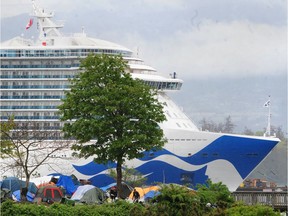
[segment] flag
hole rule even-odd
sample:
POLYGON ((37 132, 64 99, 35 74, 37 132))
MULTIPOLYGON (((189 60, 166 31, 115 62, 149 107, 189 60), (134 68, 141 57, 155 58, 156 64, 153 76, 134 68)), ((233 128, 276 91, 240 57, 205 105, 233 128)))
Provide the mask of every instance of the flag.
POLYGON ((268 100, 264 105, 264 107, 269 107, 270 105, 270 100, 268 100))
POLYGON ((31 18, 27 24, 26 26, 26 30, 30 28, 33 24, 33 19, 31 18))

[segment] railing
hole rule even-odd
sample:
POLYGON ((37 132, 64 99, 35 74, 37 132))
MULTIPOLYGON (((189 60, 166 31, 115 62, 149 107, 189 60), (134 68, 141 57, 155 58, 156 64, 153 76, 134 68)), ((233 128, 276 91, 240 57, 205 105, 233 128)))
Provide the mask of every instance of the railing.
POLYGON ((271 192, 257 191, 237 191, 232 193, 232 197, 233 196, 235 201, 241 201, 248 205, 254 205, 258 204, 263 205, 267 205, 273 207, 274 209, 287 210, 288 206, 288 195, 287 191, 275 192, 276 191, 271 192))

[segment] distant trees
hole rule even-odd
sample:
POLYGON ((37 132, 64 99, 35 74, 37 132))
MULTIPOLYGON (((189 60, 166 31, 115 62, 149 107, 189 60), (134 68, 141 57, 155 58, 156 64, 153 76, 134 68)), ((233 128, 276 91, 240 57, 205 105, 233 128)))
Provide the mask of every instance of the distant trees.
MULTIPOLYGON (((232 119, 230 115, 225 118, 224 122, 216 123, 214 121, 210 120, 206 120, 206 118, 203 118, 199 123, 203 131, 217 132, 228 133, 234 133, 234 129, 236 125, 232 122, 232 119)), ((281 141, 285 141, 287 138, 284 133, 282 127, 280 126, 277 127, 272 125, 271 128, 271 134, 272 136, 277 135, 275 136, 281 140, 281 141)), ((266 130, 266 128, 262 128, 264 129, 260 131, 255 131, 255 132, 250 129, 246 127, 245 127, 243 132, 241 133, 247 135, 263 136, 266 130)))
POLYGON ((82 61, 81 66, 82 72, 73 79, 71 81, 70 91, 66 92, 65 98, 59 107, 61 118, 65 123, 63 130, 67 137, 73 137, 79 142, 73 146, 73 150, 79 151, 77 156, 87 158, 93 155, 95 163, 106 164, 109 162, 116 162, 117 182, 117 186, 119 190, 118 196, 121 197, 122 167, 126 159, 130 160, 136 158, 141 158, 144 151, 157 150, 161 149, 166 141, 164 137, 163 131, 158 124, 166 119, 164 114, 162 105, 157 99, 157 91, 151 88, 138 79, 134 80, 128 72, 128 66, 121 56, 104 55, 90 55, 82 61))
POLYGON ((6 172, 13 173, 15 176, 20 177, 24 176, 26 179, 26 188, 28 185, 30 178, 36 171, 40 166, 50 164, 48 165, 53 166, 56 162, 56 158, 50 160, 52 155, 64 149, 69 147, 70 141, 60 141, 55 142, 50 140, 58 138, 61 136, 61 131, 52 131, 42 130, 36 122, 29 121, 25 121, 20 123, 15 123, 13 119, 8 120, 10 121, 4 122, 0 122, 0 141, 1 147, 0 151, 1 161, 1 175, 3 176, 6 172))
POLYGON ((212 121, 213 120, 208 121, 204 118, 200 121, 200 125, 203 131, 217 132, 228 133, 233 133, 234 127, 235 129, 235 124, 233 124, 231 116, 229 115, 230 116, 226 117, 224 123, 218 123, 218 124, 212 121))
MULTIPOLYGON (((281 142, 286 142, 287 138, 286 136, 285 138, 285 134, 281 126, 279 126, 277 127, 272 125, 271 128, 271 132, 270 130, 271 136, 275 136, 281 140, 281 142)), ((243 134, 248 135, 263 136, 266 130, 266 128, 263 128, 263 130, 254 132, 250 129, 249 130, 246 126, 243 132, 243 134)))

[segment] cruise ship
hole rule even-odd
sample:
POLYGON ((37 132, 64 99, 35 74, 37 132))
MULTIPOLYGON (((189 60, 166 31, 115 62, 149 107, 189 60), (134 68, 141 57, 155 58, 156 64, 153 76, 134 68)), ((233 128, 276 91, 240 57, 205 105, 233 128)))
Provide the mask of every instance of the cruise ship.
MULTIPOLYGON (((127 161, 127 165, 136 169, 147 178, 147 184, 152 184, 156 182, 191 185, 204 184, 208 178, 215 182, 222 182, 233 192, 245 179, 267 156, 280 140, 274 137, 260 137, 241 135, 208 132, 199 130, 189 117, 167 96, 171 92, 180 91, 183 81, 173 74, 166 77, 159 75, 153 67, 147 65, 130 50, 120 45, 107 41, 89 37, 83 32, 67 36, 61 33, 62 24, 53 20, 54 13, 47 12, 32 1, 34 22, 39 32, 39 37, 34 40, 18 37, 1 43, 0 57, 1 61, 0 81, 1 85, 0 99, 1 113, 1 121, 5 121, 13 115, 15 121, 21 125, 28 121, 34 122, 43 130, 60 130, 63 125, 57 114, 57 108, 61 103, 61 99, 65 96, 64 91, 69 89, 69 79, 74 77, 79 72, 80 60, 84 58, 90 53, 116 55, 121 54, 128 64, 129 68, 128 72, 135 78, 142 79, 146 84, 158 89, 158 99, 163 105, 166 121, 160 125, 164 132, 167 142, 162 150, 155 152, 145 152, 145 157, 127 161)), ((108 170, 115 167, 114 162, 107 165, 93 163, 93 158, 84 159, 74 158, 71 150, 68 148, 51 156, 52 160, 57 162, 57 166, 42 165, 36 172, 42 176, 55 173, 61 173, 67 175, 74 175, 78 178, 88 179, 96 186, 101 187, 115 181, 107 175, 108 170)), ((32 21, 26 26, 31 27, 32 21)), ((48 141, 56 138, 51 136, 48 141)))

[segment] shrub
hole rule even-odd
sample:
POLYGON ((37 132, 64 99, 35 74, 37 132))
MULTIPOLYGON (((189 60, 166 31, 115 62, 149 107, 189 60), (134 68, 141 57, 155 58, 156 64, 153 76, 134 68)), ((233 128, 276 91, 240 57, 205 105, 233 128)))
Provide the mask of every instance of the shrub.
POLYGON ((280 214, 279 212, 275 212, 272 207, 267 206, 259 205, 248 206, 243 204, 239 204, 225 210, 226 215, 229 216, 244 216, 242 215, 249 216, 280 216, 280 214))
POLYGON ((151 201, 155 203, 155 204, 150 206, 146 211, 153 212, 157 214, 155 215, 173 215, 177 216, 178 215, 186 215, 184 216, 193 215, 201 215, 201 211, 198 198, 195 191, 191 190, 186 187, 171 184, 169 185, 165 185, 161 187, 160 194, 151 201))
POLYGON ((230 207, 234 202, 234 200, 229 190, 226 185, 222 184, 221 182, 217 183, 212 183, 211 179, 208 179, 206 184, 202 185, 197 185, 197 195, 200 199, 201 207, 204 208, 206 207, 207 203, 217 206, 217 208, 225 209, 230 207))

